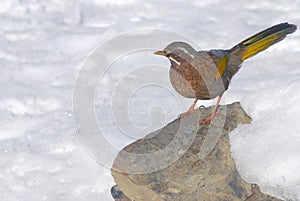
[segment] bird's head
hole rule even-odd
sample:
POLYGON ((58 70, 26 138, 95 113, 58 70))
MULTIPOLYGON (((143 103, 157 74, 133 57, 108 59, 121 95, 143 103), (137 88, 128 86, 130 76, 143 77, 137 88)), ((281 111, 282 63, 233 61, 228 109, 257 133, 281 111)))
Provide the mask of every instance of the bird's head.
POLYGON ((170 60, 171 64, 176 64, 179 66, 183 63, 181 62, 186 62, 190 63, 192 59, 194 59, 196 51, 188 44, 184 42, 174 42, 170 44, 163 50, 155 52, 154 54, 164 56, 168 58, 170 60))

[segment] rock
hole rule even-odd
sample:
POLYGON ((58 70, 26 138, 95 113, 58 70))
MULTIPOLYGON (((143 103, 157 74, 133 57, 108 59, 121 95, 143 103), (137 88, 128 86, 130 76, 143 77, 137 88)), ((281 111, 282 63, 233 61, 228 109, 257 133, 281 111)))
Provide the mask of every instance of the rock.
POLYGON ((262 193, 257 185, 253 185, 252 188, 253 193, 250 197, 245 200, 246 201, 278 201, 280 200, 276 198, 262 193))
POLYGON ((198 125, 199 120, 207 116, 213 108, 206 108, 175 120, 160 130, 150 134, 143 138, 129 145, 122 150, 115 159, 112 170, 112 174, 120 190, 117 194, 124 192, 123 201, 131 200, 140 201, 221 201, 252 201, 265 200, 276 201, 278 200, 262 193, 256 185, 252 185, 242 180, 236 169, 234 161, 231 155, 228 135, 239 124, 251 123, 251 119, 247 115, 241 107, 239 103, 235 103, 225 106, 221 106, 217 115, 209 125, 198 125))

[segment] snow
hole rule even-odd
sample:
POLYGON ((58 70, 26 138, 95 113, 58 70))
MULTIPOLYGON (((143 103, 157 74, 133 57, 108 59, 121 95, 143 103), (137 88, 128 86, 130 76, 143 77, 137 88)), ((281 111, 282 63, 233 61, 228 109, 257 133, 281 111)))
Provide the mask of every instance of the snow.
MULTIPOLYGON (((76 133, 81 130, 75 123, 76 116, 73 110, 73 91, 80 71, 91 56, 111 40, 127 34, 129 40, 123 42, 122 51, 111 46, 110 55, 99 55, 107 61, 115 59, 99 80, 94 96, 95 102, 94 109, 98 124, 106 139, 116 151, 138 138, 176 118, 178 114, 188 108, 192 100, 180 97, 171 87, 168 78, 168 60, 151 54, 156 50, 181 37, 193 43, 198 49, 229 48, 250 35, 277 23, 283 22, 300 23, 300 2, 296 0, 279 0, 265 1, 255 0, 246 3, 230 0, 178 1, 164 0, 160 1, 82 0, 63 1, 59 0, 0 0, 0 67, 1 71, 0 84, 0 186, 1 201, 58 200, 66 201, 71 200, 112 200, 109 190, 114 183, 110 173, 110 167, 115 153, 102 152, 111 160, 106 164, 98 162, 81 142, 76 133), (169 30, 171 35, 156 35, 160 30, 169 30), (133 50, 126 54, 119 53, 126 49, 133 50), (133 49, 146 44, 144 49, 133 49), (142 37, 145 41, 134 41, 142 37), (123 84, 132 83, 130 87, 123 84), (136 87, 140 82, 142 87, 136 87)), ((299 84, 285 84, 300 78, 300 35, 298 31, 282 42, 246 62, 234 79, 222 102, 224 104, 245 99, 242 103, 253 118, 253 124, 238 128, 231 137, 235 157, 242 176, 248 180, 260 183, 263 190, 278 196, 300 201, 299 188, 299 177, 296 171, 299 166, 299 138, 296 131, 297 109, 295 102, 299 96, 299 84), (237 141, 246 146, 254 146, 257 153, 250 157, 241 146, 235 147, 237 141), (247 142, 251 136, 264 145, 258 146, 247 142), (288 143, 290 146, 282 146, 278 143, 288 143), (285 117, 293 111, 293 115, 289 115, 289 119, 279 117, 285 117), (262 172, 261 166, 270 170, 262 172), (265 91, 265 95, 255 93, 265 91), (283 107, 286 113, 281 114, 283 107)), ((200 101, 199 104, 210 105, 215 101, 200 101)))
POLYGON ((231 149, 239 171, 245 180, 252 183, 258 183, 263 191, 283 199, 300 200, 300 176, 299 172, 300 166, 300 109, 298 105, 300 98, 300 80, 292 82, 286 83, 276 87, 250 94, 243 99, 241 103, 243 107, 253 120, 249 125, 241 125, 230 134, 231 145, 231 149))

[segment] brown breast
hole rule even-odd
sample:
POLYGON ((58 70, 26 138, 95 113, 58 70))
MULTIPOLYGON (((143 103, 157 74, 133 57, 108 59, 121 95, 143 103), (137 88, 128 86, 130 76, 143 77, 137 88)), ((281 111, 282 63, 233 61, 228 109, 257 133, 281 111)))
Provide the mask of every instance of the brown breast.
POLYGON ((207 87, 206 86, 200 74, 193 66, 186 62, 182 62, 181 61, 180 66, 174 62, 171 61, 170 76, 170 80, 173 87, 178 93, 185 97, 190 98, 196 98, 200 99, 205 100, 210 98, 207 87))
POLYGON ((186 61, 181 58, 177 58, 178 63, 171 60, 170 76, 170 80, 173 87, 178 93, 185 97, 190 98, 196 98, 202 100, 207 100, 212 99, 222 94, 228 87, 229 81, 228 83, 223 75, 220 79, 216 80, 216 73, 218 72, 216 67, 213 61, 209 58, 208 54, 202 54, 198 55, 202 57, 196 61, 192 61, 193 65, 186 61))

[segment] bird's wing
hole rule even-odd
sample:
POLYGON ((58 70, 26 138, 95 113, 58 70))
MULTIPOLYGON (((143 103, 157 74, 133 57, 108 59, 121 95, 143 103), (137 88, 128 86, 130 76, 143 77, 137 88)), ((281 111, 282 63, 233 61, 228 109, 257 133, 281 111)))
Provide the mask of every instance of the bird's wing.
POLYGON ((215 78, 217 80, 221 77, 225 70, 227 66, 230 56, 230 52, 226 50, 210 50, 208 53, 211 58, 214 62, 217 67, 217 72, 215 78))

